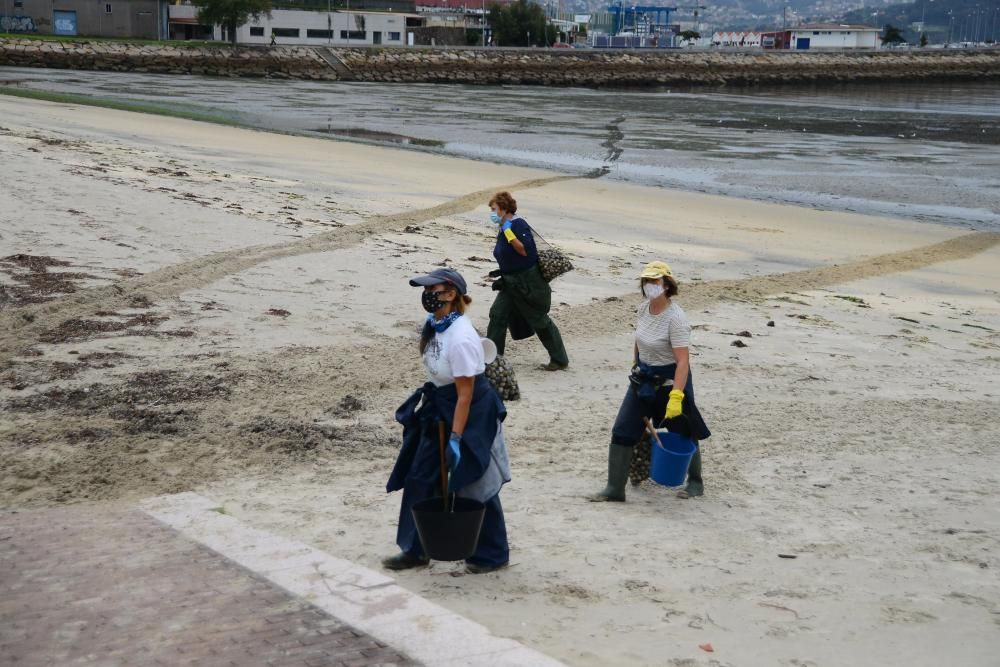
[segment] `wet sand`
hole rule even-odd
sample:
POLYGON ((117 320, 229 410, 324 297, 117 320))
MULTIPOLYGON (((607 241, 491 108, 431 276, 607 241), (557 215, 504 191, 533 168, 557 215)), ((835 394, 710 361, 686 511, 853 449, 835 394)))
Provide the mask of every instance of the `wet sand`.
POLYGON ((391 412, 423 378, 413 347, 422 312, 406 277, 444 262, 460 268, 472 286, 474 323, 485 330, 492 241, 484 202, 495 189, 513 188, 523 214, 552 242, 571 252, 577 269, 555 282, 555 313, 573 360, 569 371, 553 374, 534 370, 546 358, 536 340, 509 344, 523 398, 507 407, 514 480, 502 493, 511 538, 512 567, 476 578, 445 562, 398 577, 404 586, 573 665, 883 665, 990 664, 1000 637, 998 458, 1000 386, 1000 236, 925 223, 784 206, 480 163, 427 154, 0 97, 0 154, 8 184, 0 229, 0 448, 0 506, 11 507, 69 502, 129 503, 157 493, 193 490, 218 500, 229 514, 368 566, 391 552, 399 497, 383 493, 400 434, 391 412), (647 481, 622 505, 594 505, 582 498, 603 485, 608 432, 626 383, 638 267, 654 257, 668 259, 682 282, 681 302, 695 326, 693 365, 700 405, 715 434, 705 445, 706 497, 688 502, 647 481))

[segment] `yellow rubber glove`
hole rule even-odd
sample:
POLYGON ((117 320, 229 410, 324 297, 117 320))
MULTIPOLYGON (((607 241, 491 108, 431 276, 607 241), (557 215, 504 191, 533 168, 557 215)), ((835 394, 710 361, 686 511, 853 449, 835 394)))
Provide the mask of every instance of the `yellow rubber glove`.
POLYGON ((511 227, 512 225, 511 221, 507 221, 502 224, 501 228, 506 239, 510 242, 514 241, 517 238, 511 227))
POLYGON ((672 419, 681 416, 682 412, 682 403, 685 396, 684 392, 676 389, 670 391, 669 398, 665 414, 665 419, 672 419))

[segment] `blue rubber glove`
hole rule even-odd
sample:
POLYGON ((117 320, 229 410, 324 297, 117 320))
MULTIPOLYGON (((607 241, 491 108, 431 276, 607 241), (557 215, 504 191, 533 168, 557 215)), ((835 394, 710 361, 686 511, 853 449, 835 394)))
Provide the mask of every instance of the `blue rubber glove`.
POLYGON ((458 434, 452 433, 447 447, 445 451, 446 460, 449 468, 450 474, 454 474, 460 462, 461 456, 460 448, 461 438, 458 434))

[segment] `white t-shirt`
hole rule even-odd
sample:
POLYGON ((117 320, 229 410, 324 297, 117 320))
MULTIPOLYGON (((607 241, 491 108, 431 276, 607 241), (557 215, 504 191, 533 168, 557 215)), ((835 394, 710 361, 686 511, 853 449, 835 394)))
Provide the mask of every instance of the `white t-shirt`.
POLYGON ((456 377, 473 377, 485 372, 485 360, 480 336, 476 331, 468 317, 460 316, 442 333, 435 333, 424 352, 423 361, 428 374, 428 379, 439 387, 454 383, 456 377))
POLYGON ((653 366, 670 365, 676 363, 674 348, 689 348, 691 328, 683 309, 673 301, 668 308, 658 315, 652 315, 649 310, 649 301, 640 305, 638 312, 638 320, 635 333, 635 340, 638 347, 640 361, 653 366))

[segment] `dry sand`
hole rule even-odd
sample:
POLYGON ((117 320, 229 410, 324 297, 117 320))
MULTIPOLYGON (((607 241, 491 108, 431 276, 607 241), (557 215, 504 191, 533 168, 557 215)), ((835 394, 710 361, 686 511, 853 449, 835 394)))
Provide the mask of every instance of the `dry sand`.
POLYGON ((555 282, 555 313, 573 360, 569 371, 553 374, 533 370, 546 357, 536 340, 509 345, 524 398, 507 406, 514 480, 502 493, 512 545, 511 568, 479 578, 443 562, 399 577, 403 585, 573 665, 991 665, 1000 649, 998 404, 1000 400, 1000 235, 632 186, 387 149, 275 135, 123 113, 0 97, 0 158, 4 166, 4 204, 0 214, 0 427, 0 506, 88 501, 128 502, 156 493, 193 489, 221 501, 230 514, 369 566, 391 552, 399 497, 383 493, 400 434, 391 411, 423 379, 413 346, 421 312, 407 275, 444 262, 460 267, 473 286, 473 320, 484 330, 491 293, 482 278, 492 266, 485 193, 512 187, 525 215, 549 240, 572 252, 578 269, 555 282), (638 266, 655 257, 669 260, 682 281, 681 301, 695 326, 694 367, 700 405, 715 434, 705 445, 706 497, 686 502, 650 482, 630 491, 628 504, 589 504, 582 497, 602 486, 609 428, 625 388, 638 266))

